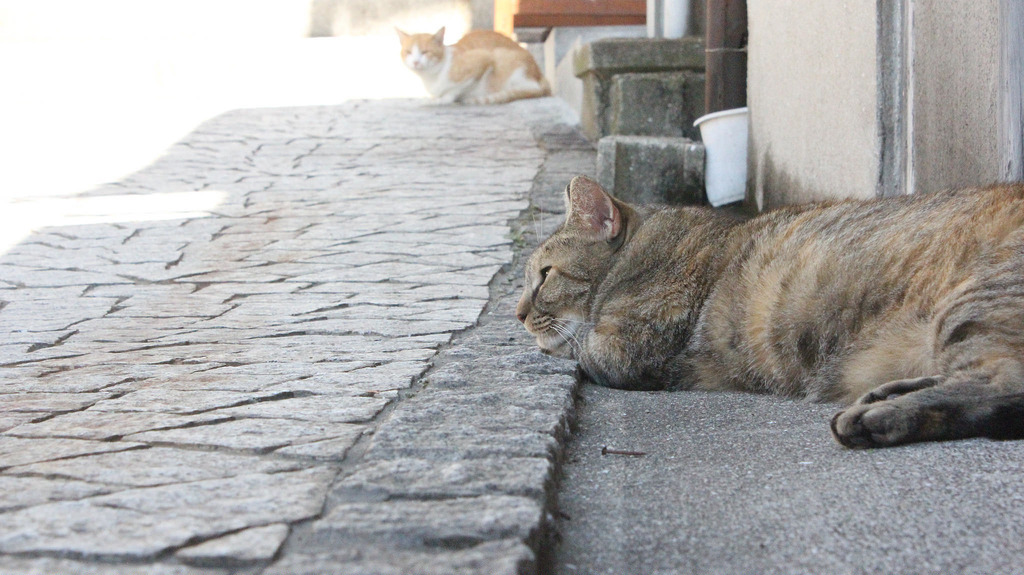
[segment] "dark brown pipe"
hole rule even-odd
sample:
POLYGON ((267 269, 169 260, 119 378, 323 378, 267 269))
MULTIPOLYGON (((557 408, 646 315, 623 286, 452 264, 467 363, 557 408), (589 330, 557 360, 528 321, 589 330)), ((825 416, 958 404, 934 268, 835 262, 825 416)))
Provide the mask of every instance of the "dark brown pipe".
POLYGON ((709 113, 746 106, 747 55, 746 50, 748 29, 746 0, 707 0, 706 7, 707 24, 706 29, 706 73, 705 113, 709 113))

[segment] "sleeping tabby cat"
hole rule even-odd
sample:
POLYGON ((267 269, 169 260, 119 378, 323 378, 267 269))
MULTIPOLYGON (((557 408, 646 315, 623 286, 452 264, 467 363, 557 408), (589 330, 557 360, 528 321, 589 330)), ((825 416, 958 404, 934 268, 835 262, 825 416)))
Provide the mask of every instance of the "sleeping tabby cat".
POLYGON ((396 29, 400 39, 402 60, 407 67, 419 75, 429 93, 442 103, 493 104, 549 95, 550 89, 532 55, 508 37, 493 31, 480 30, 470 32, 452 46, 444 46, 444 27, 434 34, 409 34, 396 29))
POLYGON ((985 436, 995 438, 1024 438, 1024 183, 871 201, 851 201, 783 208, 742 223, 706 208, 633 206, 614 199, 592 180, 577 176, 566 189, 567 216, 564 224, 531 255, 517 315, 545 353, 575 359, 592 381, 606 386, 629 389, 744 390, 852 404, 832 419, 833 436, 847 447, 886 446, 910 442, 985 436))

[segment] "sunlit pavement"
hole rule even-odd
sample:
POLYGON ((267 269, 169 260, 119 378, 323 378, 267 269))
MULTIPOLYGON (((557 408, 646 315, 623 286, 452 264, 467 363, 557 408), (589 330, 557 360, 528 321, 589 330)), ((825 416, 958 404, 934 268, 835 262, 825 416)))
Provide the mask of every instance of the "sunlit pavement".
POLYGON ((554 365, 539 355, 512 315, 520 273, 506 269, 516 249, 558 221, 534 214, 526 229, 510 229, 540 185, 559 204, 556 191, 570 175, 593 166, 593 149, 573 129, 564 106, 551 99, 480 108, 426 106, 418 80, 399 67, 393 38, 363 38, 215 50, 87 47, 64 52, 51 46, 33 56, 37 65, 20 67, 5 51, 7 76, 23 78, 26 91, 5 92, 3 147, 12 160, 2 176, 4 197, 0 278, 0 573, 274 573, 407 572, 427 566, 435 572, 518 573, 535 565, 559 440, 564 436, 574 383, 570 366, 554 365), (95 58, 109 59, 110 68, 79 68, 95 58), (549 160, 568 149, 559 170, 549 160))
POLYGON ((0 44, 0 69, 4 88, 0 93, 0 150, 5 160, 0 176, 0 197, 11 198, 71 195, 101 183, 113 181, 147 164, 204 120, 231 109, 306 105, 331 105, 357 98, 394 98, 421 97, 425 91, 417 78, 400 65, 396 38, 389 36, 229 42, 156 40, 152 42, 17 42, 0 44))

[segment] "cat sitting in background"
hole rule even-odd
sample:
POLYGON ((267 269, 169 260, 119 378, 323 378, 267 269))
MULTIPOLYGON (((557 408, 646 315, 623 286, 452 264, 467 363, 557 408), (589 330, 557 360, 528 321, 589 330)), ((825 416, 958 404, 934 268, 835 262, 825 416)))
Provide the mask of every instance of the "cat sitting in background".
POLYGON ((852 404, 832 419, 832 434, 842 445, 859 448, 971 437, 1024 438, 1024 183, 870 201, 849 201, 782 208, 741 223, 708 208, 633 206, 614 199, 592 180, 578 176, 566 187, 566 221, 528 258, 525 290, 515 312, 545 353, 577 360, 582 371, 597 384, 624 389, 671 389, 738 390, 852 404))
POLYGON ((442 103, 493 104, 509 102, 514 100, 546 96, 550 94, 549 86, 532 55, 511 39, 497 32, 481 30, 469 32, 453 46, 444 45, 444 27, 434 34, 408 34, 396 28, 401 42, 401 55, 403 63, 421 78, 428 92, 442 103))

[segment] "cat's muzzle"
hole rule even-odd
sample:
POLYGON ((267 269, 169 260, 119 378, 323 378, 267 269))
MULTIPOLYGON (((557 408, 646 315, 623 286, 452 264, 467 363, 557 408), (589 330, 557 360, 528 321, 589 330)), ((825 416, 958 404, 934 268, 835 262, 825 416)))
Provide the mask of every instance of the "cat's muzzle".
POLYGON ((574 327, 566 331, 558 331, 536 334, 536 342, 541 352, 551 356, 566 359, 575 359, 578 345, 578 340, 576 339, 574 327))

